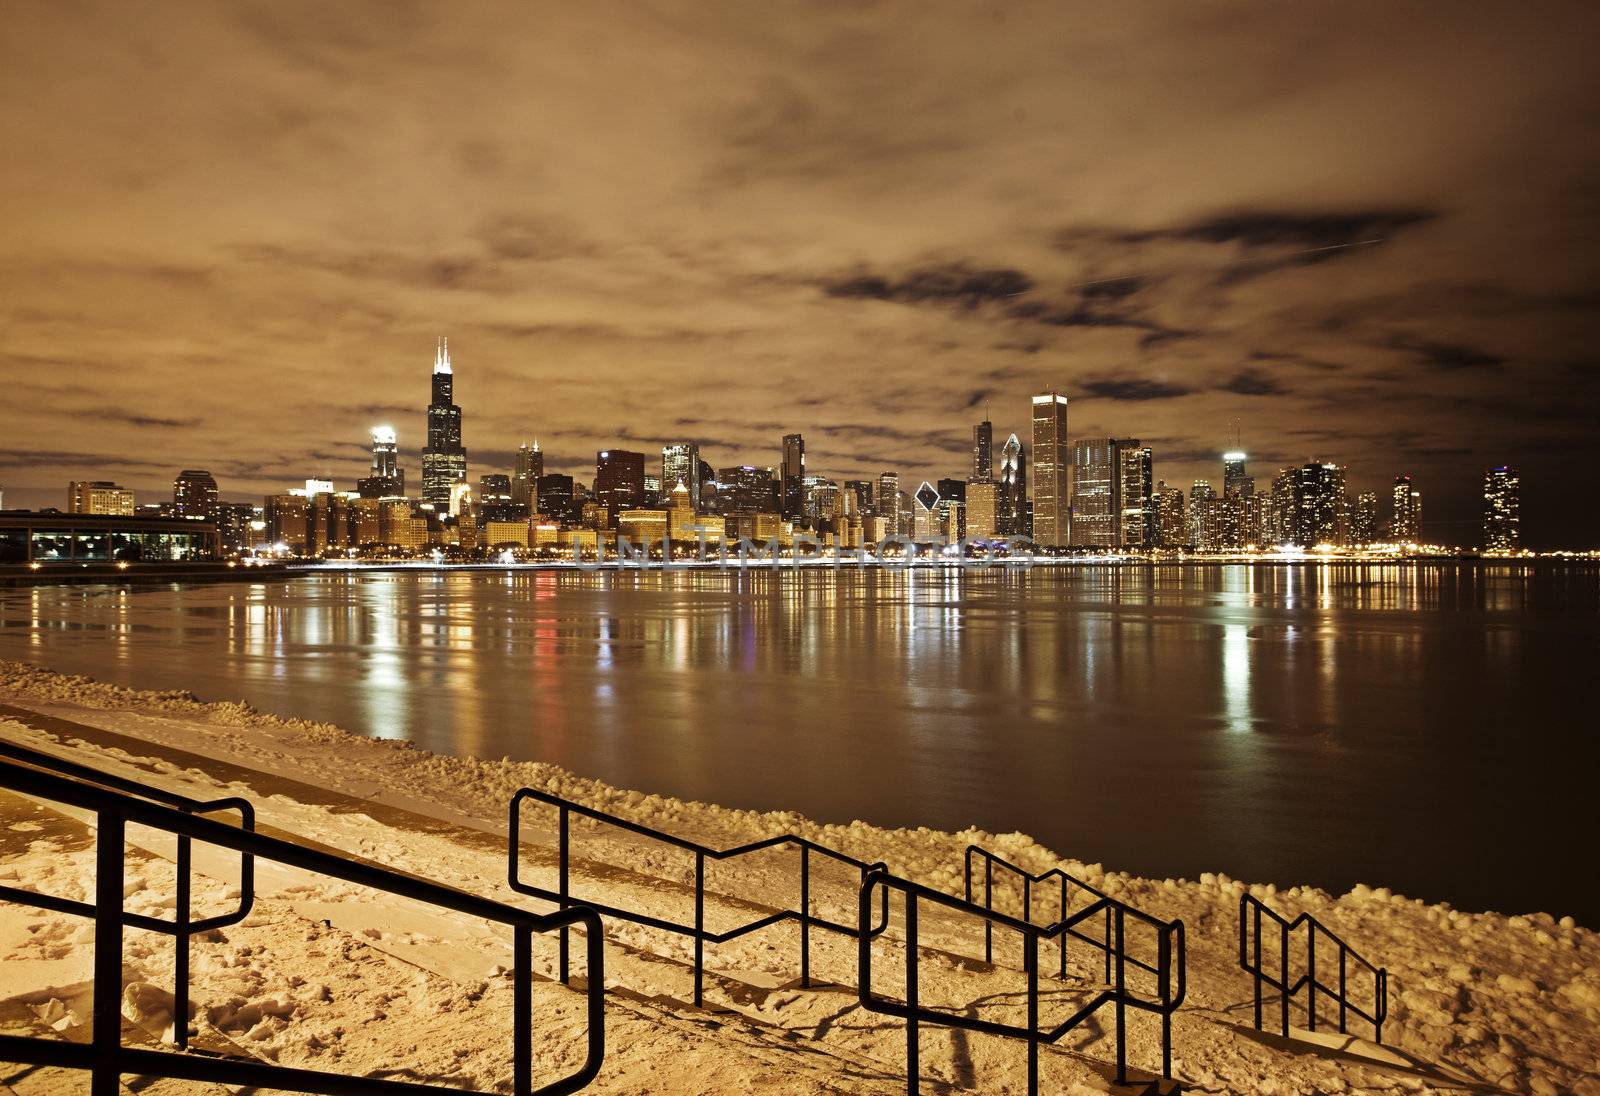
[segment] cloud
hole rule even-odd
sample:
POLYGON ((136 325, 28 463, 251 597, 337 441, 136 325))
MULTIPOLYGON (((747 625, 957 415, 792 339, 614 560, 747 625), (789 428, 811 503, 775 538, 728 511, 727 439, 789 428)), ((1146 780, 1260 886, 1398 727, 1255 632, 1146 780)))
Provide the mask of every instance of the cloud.
POLYGON ((1255 368, 1246 368, 1238 371, 1217 387, 1221 390, 1244 396, 1272 396, 1285 394, 1287 390, 1278 380, 1255 368))
POLYGON ((918 304, 925 303, 954 303, 973 306, 989 301, 1009 299, 1023 295, 1033 288, 1033 281, 1020 270, 976 267, 961 263, 916 267, 897 278, 871 273, 855 273, 824 282, 824 289, 831 297, 860 298, 918 304))
POLYGON ((1091 396, 1123 401, 1144 401, 1173 399, 1189 395, 1192 390, 1180 385, 1147 379, 1131 379, 1123 380, 1106 379, 1082 382, 1082 386, 1091 396))

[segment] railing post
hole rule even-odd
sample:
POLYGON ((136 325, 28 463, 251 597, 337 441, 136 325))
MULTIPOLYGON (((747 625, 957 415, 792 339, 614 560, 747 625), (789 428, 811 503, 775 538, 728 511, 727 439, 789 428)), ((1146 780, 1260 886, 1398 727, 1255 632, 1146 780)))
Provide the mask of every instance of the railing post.
MULTIPOLYGON (((985 910, 992 913, 993 861, 986 855, 984 859, 985 869, 985 910)), ((993 926, 992 921, 985 918, 985 962, 992 963, 992 942, 993 926)))
MULTIPOLYGON (((559 908, 564 911, 569 906, 569 810, 563 803, 559 808, 558 841, 559 873, 559 908)), ((561 984, 570 985, 570 956, 569 929, 564 924, 559 933, 559 972, 561 984)))
MULTIPOLYGON (((531 977, 531 943, 532 931, 530 927, 519 924, 514 927, 514 999, 513 1003, 514 1045, 513 1081, 515 1096, 529 1096, 532 1090, 532 1040, 531 1017, 532 996, 531 977)), ((591 970, 588 974, 591 981, 596 975, 591 970)), ((588 991, 593 992, 592 983, 588 991)))
POLYGON ((1307 925, 1308 934, 1307 957, 1308 973, 1307 991, 1308 1031, 1316 1032, 1316 988, 1317 990, 1315 951, 1316 921, 1309 921, 1307 925))
POLYGON ((1105 965, 1104 982, 1109 986, 1112 981, 1113 908, 1109 903, 1106 908, 1105 943, 1105 965))
MULTIPOLYGON (((1031 880, 1025 874, 1022 878, 1023 888, 1023 915, 1022 919, 1025 924, 1031 924, 1031 880)), ((1030 949, 1031 936, 1024 931, 1024 949, 1030 949)), ((1025 965, 1029 960, 1029 956, 1025 954, 1024 959, 1025 965)))
POLYGON ((1374 1042, 1381 1045, 1383 1020, 1387 1012, 1387 974, 1386 969, 1378 972, 1375 985, 1376 990, 1374 1015, 1380 1018, 1373 1022, 1375 1029, 1374 1042))
POLYGON ((179 1051, 186 1050, 188 1042, 188 1022, 190 942, 189 926, 191 907, 191 842, 187 835, 179 835, 177 839, 175 928, 174 937, 174 1006, 173 1010, 174 1044, 179 1051))
POLYGON ((1280 968, 1282 985, 1281 1002, 1281 1019, 1282 1035, 1288 1037, 1290 1026, 1289 1016, 1290 1012, 1289 1002, 1290 990, 1289 945, 1289 930, 1287 921, 1280 921, 1280 968))
POLYGON ((907 1063, 909 1096, 916 1096, 920 1086, 919 1042, 918 1022, 915 1013, 918 1007, 918 990, 917 897, 915 893, 906 891, 906 1000, 910 1014, 907 1018, 907 1063))
POLYGON ((1115 1007, 1117 1072, 1116 1082, 1119 1086, 1128 1084, 1126 1073, 1126 1010, 1124 944, 1124 909, 1118 904, 1115 915, 1115 942, 1116 946, 1115 981, 1116 1002, 1115 1007))
POLYGON ((1253 902, 1251 908, 1253 916, 1254 1000, 1254 1018, 1255 1026, 1258 1031, 1263 1030, 1263 1005, 1262 984, 1264 972, 1262 966, 1261 917, 1261 906, 1253 902))
POLYGON ((1339 949, 1339 1029, 1341 1034, 1347 1034, 1346 963, 1347 947, 1341 942, 1339 949))
POLYGON ((694 1005, 698 1008, 702 1006, 703 998, 704 903, 704 851, 697 848, 696 855, 695 886, 694 981, 694 1005))
POLYGON ((1038 1022, 1038 973, 1037 938, 1031 933, 1025 933, 1026 954, 1025 965, 1027 976, 1028 1058, 1028 1082, 1027 1089, 1029 1096, 1038 1096, 1038 1073, 1039 1039, 1037 1030, 1038 1022))
POLYGON ((1171 927, 1167 926, 1160 929, 1158 935, 1158 962, 1160 989, 1162 1005, 1161 1017, 1162 1037, 1162 1074, 1164 1078, 1171 1079, 1171 1011, 1170 1007, 1171 993, 1171 927))
MULTIPOLYGON (((1067 948, 1067 940, 1071 930, 1063 929, 1060 938, 1060 964, 1059 975, 1063 980, 1066 976, 1067 948)), ((1061 875, 1060 900, 1061 921, 1065 922, 1067 918, 1067 909, 1068 905, 1066 876, 1061 875)))
POLYGON ((810 912, 810 874, 809 870, 810 848, 809 844, 802 844, 801 887, 801 986, 807 989, 811 988, 809 950, 811 921, 810 912))
POLYGON ((91 1096, 118 1096, 120 1089, 123 900, 125 820, 121 814, 110 810, 99 810, 97 814, 94 949, 93 959, 92 1054, 91 1096))

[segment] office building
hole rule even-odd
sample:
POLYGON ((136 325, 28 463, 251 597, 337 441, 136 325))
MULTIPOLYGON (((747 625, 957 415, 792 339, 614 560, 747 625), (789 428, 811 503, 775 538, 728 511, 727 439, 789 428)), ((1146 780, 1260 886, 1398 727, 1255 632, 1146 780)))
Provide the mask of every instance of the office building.
POLYGON ((1140 445, 1138 439, 1123 439, 1114 443, 1117 459, 1118 478, 1116 488, 1116 523, 1114 543, 1124 547, 1141 547, 1154 545, 1156 517, 1153 499, 1153 462, 1151 449, 1140 445))
POLYGON ((544 459, 538 442, 536 438, 531 444, 525 443, 520 446, 516 455, 511 482, 511 501, 528 515, 540 512, 539 503, 538 482, 544 474, 544 459))
POLYGON ((1391 492, 1391 517, 1389 529, 1389 540, 1400 543, 1416 542, 1420 536, 1420 496, 1414 489, 1410 476, 1403 474, 1395 477, 1391 492))
POLYGON ((1165 480, 1157 482, 1153 495, 1157 518, 1155 544, 1161 547, 1178 548, 1190 544, 1185 512, 1183 489, 1169 485, 1165 480))
POLYGON ((899 510, 898 497, 900 493, 898 487, 898 475, 894 472, 881 472, 877 478, 872 511, 874 515, 888 519, 893 527, 892 531, 897 530, 899 510))
POLYGON ((771 470, 749 466, 740 466, 724 473, 719 483, 718 493, 723 515, 731 515, 779 512, 778 483, 771 470))
POLYGON ((783 436, 779 483, 780 491, 781 515, 785 521, 798 521, 803 519, 804 500, 805 450, 803 437, 798 433, 783 436))
POLYGON ((700 466, 704 463, 699 459, 698 444, 691 441, 662 446, 660 482, 663 490, 670 499, 677 484, 683 484, 688 492, 689 502, 695 512, 700 512, 702 505, 702 481, 699 474, 700 466))
POLYGON ((1294 469, 1292 475, 1293 493, 1292 542, 1302 547, 1344 544, 1347 533, 1347 510, 1345 494, 1345 470, 1336 464, 1311 462, 1294 469))
POLYGON ((69 483, 67 513, 73 514, 116 516, 132 516, 135 511, 135 497, 132 491, 109 481, 73 481, 69 483))
POLYGON ((1514 552, 1520 550, 1520 476, 1515 468, 1502 466, 1485 471, 1483 494, 1483 545, 1486 551, 1501 552, 1514 552))
POLYGON ((1106 547, 1119 543, 1117 533, 1119 512, 1120 462, 1116 440, 1109 438, 1079 439, 1072 447, 1071 544, 1084 547, 1106 547))
POLYGON ((1031 537, 1027 491, 1027 469, 1026 450, 1017 435, 1012 433, 1001 449, 996 519, 997 533, 1003 537, 1031 537))
POLYGON ((971 482, 991 482, 994 478, 993 455, 993 439, 992 424, 987 418, 973 427, 973 454, 971 482))
POLYGON ((1057 548, 1070 544, 1072 515, 1069 498, 1069 483, 1071 456, 1068 440, 1068 398, 1052 392, 1032 397, 1032 474, 1033 540, 1042 548, 1057 548))
POLYGON ((998 537, 998 520, 1000 485, 992 480, 969 482, 966 486, 965 509, 965 535, 974 540, 989 540, 998 537))
POLYGON ((595 501, 606 513, 606 526, 615 529, 618 515, 625 510, 644 508, 646 499, 645 459, 643 454, 624 450, 608 450, 597 453, 593 492, 595 501))
POLYGON ((218 503, 218 487, 215 479, 209 471, 200 469, 186 469, 179 473, 173 483, 173 516, 181 518, 212 520, 216 518, 218 503))
POLYGON ((441 511, 449 505, 452 486, 467 479, 467 452, 462 442, 462 417, 460 408, 454 403, 453 370, 446 340, 441 339, 437 348, 431 381, 431 399, 427 413, 427 442, 422 455, 422 499, 441 511))

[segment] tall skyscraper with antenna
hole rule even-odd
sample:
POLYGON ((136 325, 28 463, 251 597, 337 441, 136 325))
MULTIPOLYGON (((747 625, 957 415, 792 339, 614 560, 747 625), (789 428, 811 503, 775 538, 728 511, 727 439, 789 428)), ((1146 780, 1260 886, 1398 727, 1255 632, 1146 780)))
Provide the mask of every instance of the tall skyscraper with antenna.
POLYGON ((453 371, 446 339, 441 338, 437 346, 431 384, 431 400, 427 414, 427 443, 422 456, 422 499, 442 512, 449 508, 452 486, 467 477, 467 452, 462 443, 461 410, 453 400, 453 371))

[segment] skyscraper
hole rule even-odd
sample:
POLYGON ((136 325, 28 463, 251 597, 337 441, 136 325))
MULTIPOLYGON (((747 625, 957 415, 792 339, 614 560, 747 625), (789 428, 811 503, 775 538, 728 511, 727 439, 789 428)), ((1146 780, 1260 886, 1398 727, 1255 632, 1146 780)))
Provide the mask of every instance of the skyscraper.
POLYGON ((697 442, 682 442, 663 446, 661 460, 661 487, 671 498, 671 493, 679 483, 684 484, 689 494, 689 502, 697 514, 701 509, 701 481, 697 471, 700 461, 697 442))
POLYGON ((1118 543, 1117 531, 1119 506, 1119 462, 1116 441, 1110 438, 1079 439, 1072 447, 1072 509, 1071 542, 1074 546, 1105 547, 1118 543))
POLYGON ((399 465, 396 433, 391 427, 382 426, 373 428, 371 436, 371 464, 369 476, 357 481, 357 492, 362 498, 375 499, 400 497, 404 495, 404 476, 399 465))
POLYGON ((1026 451, 1017 435, 1012 433, 1001 449, 1000 470, 1000 490, 996 505, 997 509, 996 522, 998 535, 1009 537, 1032 537, 1028 514, 1026 451))
POLYGON ((881 472, 877 478, 876 489, 873 501, 873 511, 875 515, 889 520, 892 529, 897 522, 899 510, 898 495, 898 475, 894 472, 881 472))
POLYGON ((1069 544, 1071 517, 1068 495, 1070 456, 1068 441, 1068 398, 1052 392, 1032 397, 1033 525, 1033 540, 1042 547, 1060 547, 1069 544))
POLYGON ((973 460, 971 482, 991 482, 994 478, 992 437, 992 424, 987 418, 973 427, 973 460))
POLYGON ((728 515, 778 512, 778 486, 774 479, 772 470, 749 466, 740 466, 724 473, 724 478, 720 483, 718 494, 723 513, 728 515))
POLYGON ((1235 497, 1254 493, 1254 480, 1247 475, 1246 468, 1247 455, 1244 451, 1235 450, 1223 453, 1223 497, 1235 497))
POLYGON ((996 536, 998 529, 998 506, 1000 485, 991 480, 980 481, 974 480, 967 484, 965 498, 966 535, 971 538, 986 540, 996 536))
POLYGON ((614 529, 618 515, 621 511, 643 507, 645 500, 645 459, 642 453, 620 450, 608 450, 597 453, 593 490, 595 501, 606 510, 606 524, 614 529))
POLYGON ((803 436, 797 433, 784 436, 782 440, 782 458, 780 469, 781 516, 786 520, 794 521, 803 518, 805 495, 804 481, 805 475, 805 449, 803 436))
POLYGON ((1415 493, 1410 476, 1402 474, 1395 477, 1392 488, 1391 499, 1391 519, 1389 529, 1389 540, 1397 542, 1410 542, 1418 540, 1419 528, 1413 504, 1415 493))
POLYGON ((1376 492, 1368 491, 1359 493, 1356 499, 1353 513, 1351 529, 1351 540, 1358 545, 1369 545, 1377 539, 1378 516, 1378 497, 1376 492))
POLYGON ((1336 464, 1311 462, 1296 469, 1292 473, 1294 498, 1291 537, 1294 542, 1303 547, 1312 547, 1321 544, 1341 544, 1344 538, 1345 470, 1336 464))
POLYGON ((201 469, 187 469, 180 472, 174 481, 173 492, 174 513, 179 517, 186 518, 214 519, 217 515, 218 491, 216 480, 209 471, 201 469))
POLYGON ((1151 449, 1140 445, 1138 439, 1125 439, 1115 443, 1119 464, 1118 503, 1116 543, 1125 547, 1153 546, 1157 539, 1157 516, 1153 500, 1153 462, 1151 449))
POLYGON ((1514 552, 1520 548, 1520 476, 1515 468, 1503 466, 1485 471, 1483 495, 1484 503, 1483 532, 1484 548, 1489 551, 1514 552))
POLYGON ((538 481, 543 475, 544 461, 539 444, 536 438, 531 444, 525 443, 520 446, 516 455, 512 478, 512 502, 526 511, 529 516, 538 511, 538 481))
POLYGON ((442 512, 450 506, 452 485, 465 479, 467 474, 467 452, 462 443, 461 409, 453 401, 453 372, 446 339, 441 339, 437 348, 431 383, 431 400, 427 414, 427 441, 422 458, 422 499, 442 512))
POLYGON ((1157 483, 1154 493, 1154 500, 1157 513, 1157 536, 1155 542, 1159 546, 1172 548, 1181 547, 1188 543, 1188 531, 1185 520, 1184 496, 1181 488, 1169 486, 1164 480, 1157 483))

